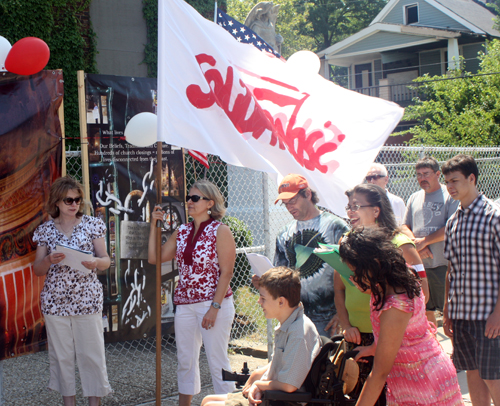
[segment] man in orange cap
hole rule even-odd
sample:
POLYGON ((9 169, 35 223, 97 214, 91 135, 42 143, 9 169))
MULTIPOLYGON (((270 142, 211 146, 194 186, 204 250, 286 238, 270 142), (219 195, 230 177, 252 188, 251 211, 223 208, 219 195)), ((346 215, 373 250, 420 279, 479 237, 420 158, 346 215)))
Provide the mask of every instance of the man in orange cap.
POLYGON ((319 247, 318 243, 337 244, 343 234, 350 230, 347 223, 339 217, 331 213, 319 210, 316 205, 319 201, 317 193, 309 187, 307 180, 303 176, 296 174, 288 174, 282 181, 279 187, 279 194, 274 204, 281 200, 281 205, 285 206, 294 219, 279 232, 276 239, 276 248, 274 262, 274 266, 286 266, 299 270, 301 277, 301 300, 304 306, 304 311, 317 327, 319 334, 323 334, 328 323, 336 313, 334 301, 333 280, 333 268, 313 254, 312 250, 319 247))

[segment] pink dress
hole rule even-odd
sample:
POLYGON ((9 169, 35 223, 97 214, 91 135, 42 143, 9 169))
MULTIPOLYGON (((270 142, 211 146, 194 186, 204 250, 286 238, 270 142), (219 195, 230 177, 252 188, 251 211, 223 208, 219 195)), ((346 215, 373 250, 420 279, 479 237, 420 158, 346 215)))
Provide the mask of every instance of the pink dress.
POLYGON ((385 304, 381 310, 376 310, 371 303, 371 318, 375 342, 378 342, 380 330, 380 318, 381 312, 392 307, 408 313, 413 313, 405 332, 401 346, 398 352, 393 366, 387 378, 387 405, 444 405, 448 406, 463 405, 462 397, 458 383, 456 371, 449 356, 445 353, 434 335, 435 327, 428 323, 425 312, 424 294, 411 300, 405 293, 387 296, 385 304))

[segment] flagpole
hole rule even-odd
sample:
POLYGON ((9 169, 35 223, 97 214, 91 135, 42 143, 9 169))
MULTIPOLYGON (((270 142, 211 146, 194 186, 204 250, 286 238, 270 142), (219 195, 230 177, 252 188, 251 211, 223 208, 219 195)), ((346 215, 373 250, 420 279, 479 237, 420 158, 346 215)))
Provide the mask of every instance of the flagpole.
POLYGON ((217 1, 215 1, 214 6, 214 23, 217 23, 217 1))
MULTIPOLYGON (((161 222, 159 219, 156 224, 156 406, 161 406, 161 354, 162 342, 161 319, 161 222)), ((157 205, 161 205, 162 201, 162 141, 157 141, 157 160, 156 181, 157 205)))

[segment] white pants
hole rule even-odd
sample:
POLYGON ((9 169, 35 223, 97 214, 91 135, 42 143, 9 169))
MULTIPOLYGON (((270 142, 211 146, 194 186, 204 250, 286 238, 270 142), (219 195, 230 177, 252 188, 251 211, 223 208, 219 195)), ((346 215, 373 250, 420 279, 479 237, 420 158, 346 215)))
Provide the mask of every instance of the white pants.
POLYGON ((227 352, 231 329, 235 313, 233 299, 231 296, 223 300, 214 325, 210 330, 202 329, 201 324, 204 316, 211 306, 211 301, 177 306, 174 320, 178 365, 177 372, 179 393, 187 395, 195 395, 201 391, 199 360, 200 349, 203 341, 206 352, 215 394, 225 394, 235 390, 234 382, 226 382, 222 380, 222 368, 231 370, 227 352))
POLYGON ((72 396, 76 395, 75 380, 75 358, 78 365, 84 397, 103 397, 112 392, 107 375, 105 357, 102 316, 98 314, 73 316, 58 316, 44 315, 48 339, 50 370, 50 379, 48 388, 60 392, 62 396, 72 396))

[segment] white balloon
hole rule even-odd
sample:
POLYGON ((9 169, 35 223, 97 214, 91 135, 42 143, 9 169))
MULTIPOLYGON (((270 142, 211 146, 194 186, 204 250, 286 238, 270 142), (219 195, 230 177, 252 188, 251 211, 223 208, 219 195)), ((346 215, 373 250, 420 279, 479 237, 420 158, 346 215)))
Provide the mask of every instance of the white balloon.
POLYGON ((127 142, 138 147, 144 147, 149 146, 157 142, 157 117, 154 113, 146 112, 135 115, 127 124, 124 133, 127 142))
POLYGON ((287 62, 287 66, 291 67, 299 73, 305 75, 318 74, 321 64, 318 56, 314 53, 310 51, 303 50, 295 53, 288 58, 287 62))
POLYGON ((1 36, 0 37, 0 72, 3 71, 7 71, 5 68, 5 61, 9 52, 10 51, 12 47, 9 41, 5 38, 1 36))

